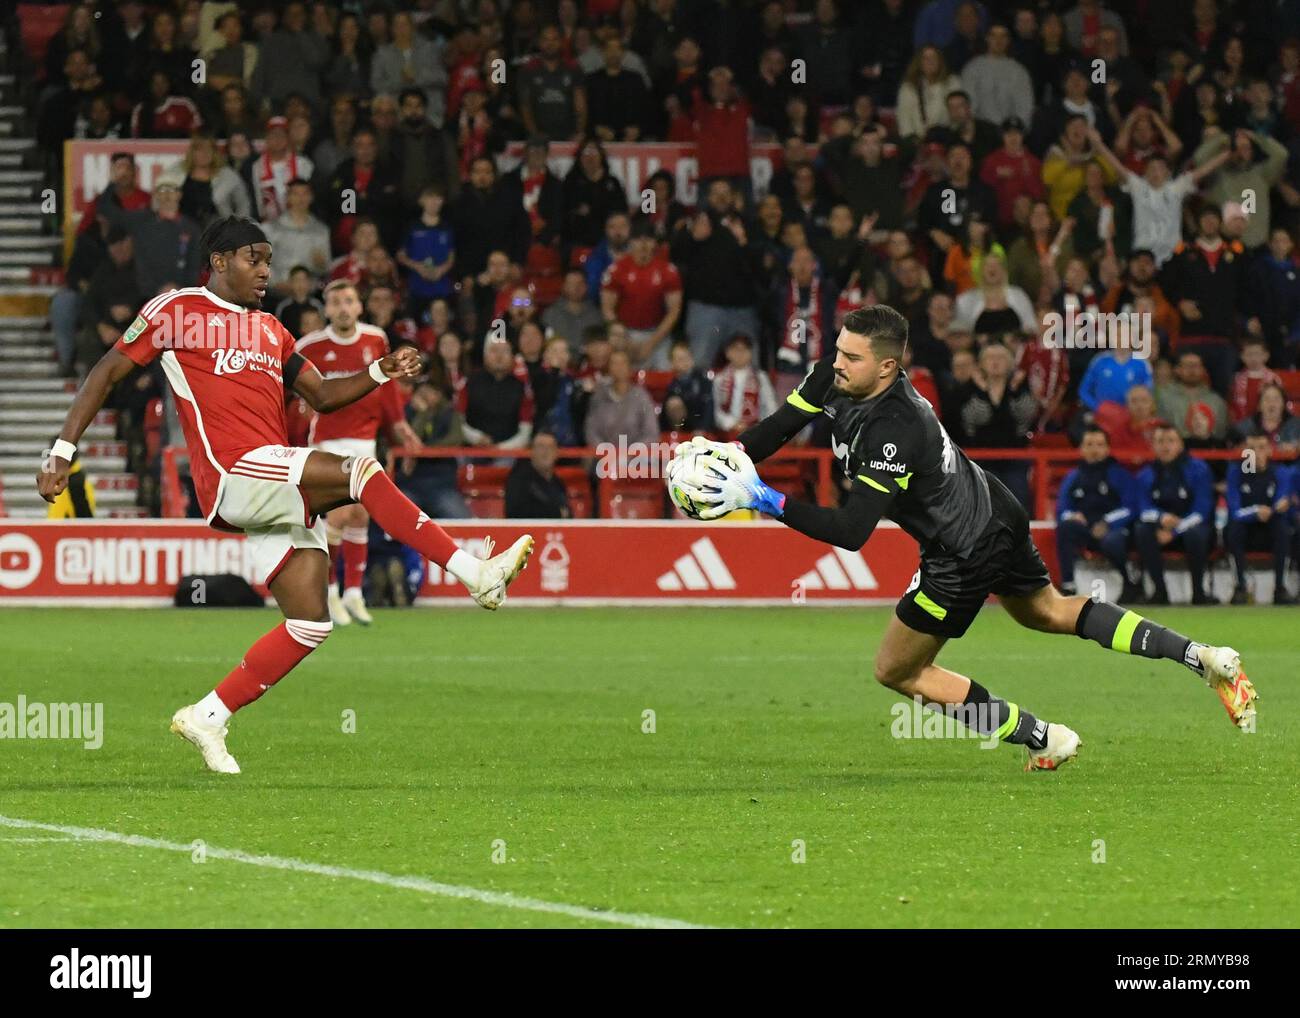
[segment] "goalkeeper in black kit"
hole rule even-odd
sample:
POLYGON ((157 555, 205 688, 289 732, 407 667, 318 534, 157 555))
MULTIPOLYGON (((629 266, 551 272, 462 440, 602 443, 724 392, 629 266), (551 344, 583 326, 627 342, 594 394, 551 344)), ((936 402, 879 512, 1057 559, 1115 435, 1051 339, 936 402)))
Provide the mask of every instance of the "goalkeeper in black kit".
POLYGON ((1172 660, 1187 666, 1216 690, 1235 726, 1253 732, 1256 694, 1233 649, 1198 643, 1116 604, 1058 593, 1033 542, 1027 512, 1001 482, 970 461, 950 439, 929 403, 917 393, 900 367, 907 338, 907 321, 890 307, 879 305, 850 312, 836 341, 835 356, 817 363, 780 409, 742 434, 735 445, 696 439, 679 447, 668 471, 668 483, 706 520, 746 507, 766 513, 807 536, 854 551, 861 549, 881 519, 890 518, 920 544, 921 565, 886 628, 875 657, 875 676, 881 684, 953 716, 982 735, 1027 747, 1027 770, 1053 770, 1077 755, 1080 737, 1063 724, 1049 723, 992 693, 977 682, 934 663, 946 640, 964 635, 990 593, 997 596, 1010 615, 1024 627, 1049 633, 1073 634, 1119 652, 1172 660), (788 499, 761 482, 754 468, 823 414, 832 421, 832 447, 852 486, 843 504, 833 509, 788 499))

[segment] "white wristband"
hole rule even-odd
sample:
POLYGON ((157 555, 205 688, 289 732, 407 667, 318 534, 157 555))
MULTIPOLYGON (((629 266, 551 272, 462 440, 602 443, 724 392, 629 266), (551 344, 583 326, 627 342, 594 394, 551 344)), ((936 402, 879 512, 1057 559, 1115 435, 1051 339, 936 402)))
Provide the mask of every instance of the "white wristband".
POLYGON ((377 384, 381 385, 391 380, 384 372, 381 366, 381 362, 377 360, 370 363, 368 371, 370 376, 377 384))
POLYGON ((76 452, 76 445, 61 439, 57 439, 53 444, 51 450, 51 455, 57 457, 61 458, 70 463, 76 452))

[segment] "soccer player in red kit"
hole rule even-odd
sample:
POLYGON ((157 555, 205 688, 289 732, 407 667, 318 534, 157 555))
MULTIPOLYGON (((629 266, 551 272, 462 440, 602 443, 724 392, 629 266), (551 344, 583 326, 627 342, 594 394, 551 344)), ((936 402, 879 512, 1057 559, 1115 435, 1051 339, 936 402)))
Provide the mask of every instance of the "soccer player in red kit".
MULTIPOLYGON (((356 285, 342 278, 326 285, 324 293, 327 328, 300 337, 296 349, 328 379, 363 371, 390 352, 385 330, 360 321, 363 308, 356 285)), ((349 504, 330 511, 318 525, 325 528, 331 562, 327 604, 334 625, 348 625, 354 619, 366 626, 373 622, 361 592, 367 561, 369 516, 361 504, 349 504), (341 560, 344 572, 343 592, 340 596, 336 579, 337 563, 341 560)), ((312 417, 307 445, 342 456, 375 456, 379 429, 389 426, 401 441, 413 440, 394 387, 382 387, 341 410, 312 417)))
POLYGON ((372 456, 347 456, 287 445, 284 389, 298 393, 319 413, 329 413, 360 400, 394 378, 415 376, 421 364, 416 350, 404 348, 375 360, 366 371, 327 380, 297 349, 292 335, 261 307, 269 283, 272 248, 259 226, 250 220, 233 216, 212 222, 200 242, 211 273, 208 286, 167 291, 146 303, 133 323, 90 372, 70 407, 63 427, 37 478, 39 493, 49 502, 66 488, 75 445, 114 387, 136 367, 159 360, 175 396, 198 500, 210 526, 245 533, 259 578, 268 585, 286 619, 249 648, 242 660, 203 700, 175 711, 170 728, 200 749, 209 770, 237 774, 240 768, 226 748, 227 721, 234 712, 257 699, 317 647, 332 631, 325 592, 329 563, 324 536, 313 521, 336 507, 359 502, 392 537, 413 547, 463 582, 479 605, 498 608, 533 550, 527 534, 500 555, 480 560, 457 548, 451 537, 404 497, 372 456))

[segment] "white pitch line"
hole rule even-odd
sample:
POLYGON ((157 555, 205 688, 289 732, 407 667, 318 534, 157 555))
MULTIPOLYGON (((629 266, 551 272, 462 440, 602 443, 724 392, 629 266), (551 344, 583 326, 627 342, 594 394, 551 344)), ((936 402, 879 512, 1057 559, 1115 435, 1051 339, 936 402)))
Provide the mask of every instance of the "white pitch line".
MULTIPOLYGON (((607 911, 525 897, 510 893, 442 883, 412 876, 401 876, 378 871, 353 869, 270 855, 254 855, 242 851, 205 846, 206 858, 227 860, 256 866, 366 882, 388 887, 412 890, 440 897, 469 900, 487 905, 559 915, 585 920, 638 928, 700 929, 707 928, 683 921, 643 914, 607 911)), ((68 836, 81 841, 117 844, 191 854, 195 846, 107 830, 41 823, 0 815, 0 827, 44 831, 68 836)))

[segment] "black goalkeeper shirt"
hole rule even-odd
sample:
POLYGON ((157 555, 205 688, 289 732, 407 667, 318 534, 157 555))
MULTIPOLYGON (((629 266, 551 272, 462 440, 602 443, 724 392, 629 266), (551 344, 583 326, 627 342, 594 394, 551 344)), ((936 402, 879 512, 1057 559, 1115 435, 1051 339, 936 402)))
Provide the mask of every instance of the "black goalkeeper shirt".
POLYGON ((983 470, 969 460, 947 434, 930 404, 918 394, 902 371, 885 391, 868 399, 853 399, 836 389, 831 358, 816 363, 779 412, 740 437, 754 461, 767 457, 812 419, 824 415, 832 421, 832 451, 853 483, 853 494, 883 493, 889 502, 883 513, 917 541, 923 554, 968 555, 993 517, 988 481, 983 470))

